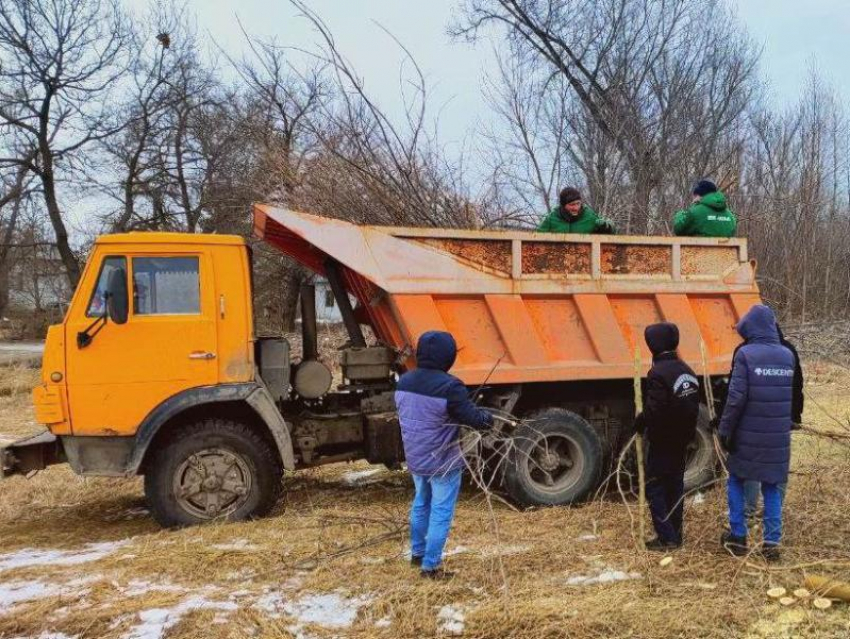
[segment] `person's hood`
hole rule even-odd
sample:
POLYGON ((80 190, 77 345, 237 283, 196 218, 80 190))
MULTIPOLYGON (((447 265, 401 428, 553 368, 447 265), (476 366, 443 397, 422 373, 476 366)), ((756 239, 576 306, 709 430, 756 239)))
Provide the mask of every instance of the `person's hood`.
POLYGON ((647 326, 645 330, 645 340, 654 357, 662 353, 675 351, 679 344, 679 328, 674 324, 665 322, 663 323, 658 323, 647 326))
POLYGON ((421 335, 417 344, 416 357, 418 367, 423 368, 448 371, 454 363, 457 355, 457 347, 454 337, 449 333, 441 331, 429 331, 421 335))
POLYGON ((776 320, 774 313, 770 308, 764 305, 756 305, 751 308, 737 324, 737 331, 742 338, 747 342, 779 343, 779 337, 776 320))
POLYGON ((701 198, 700 203, 716 211, 724 211, 727 207, 726 195, 719 191, 709 193, 701 198))

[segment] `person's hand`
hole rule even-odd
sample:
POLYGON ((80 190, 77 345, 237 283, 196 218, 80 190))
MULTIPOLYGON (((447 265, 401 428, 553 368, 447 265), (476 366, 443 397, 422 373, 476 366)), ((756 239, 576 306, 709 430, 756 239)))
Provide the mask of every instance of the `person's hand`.
POLYGON ((611 221, 607 220, 602 220, 598 227, 598 232, 601 234, 615 234, 616 230, 614 225, 611 221))
POLYGON ((637 434, 642 435, 644 434, 646 429, 646 425, 644 416, 643 411, 636 416, 634 423, 634 427, 637 434))

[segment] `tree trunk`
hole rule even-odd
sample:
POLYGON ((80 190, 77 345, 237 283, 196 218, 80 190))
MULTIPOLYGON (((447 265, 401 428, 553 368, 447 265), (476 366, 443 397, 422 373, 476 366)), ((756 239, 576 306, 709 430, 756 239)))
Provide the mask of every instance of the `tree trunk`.
POLYGON ((50 220, 55 234, 56 246, 66 272, 72 291, 76 289, 81 275, 81 269, 76 257, 70 247, 68 233, 57 201, 53 168, 53 160, 51 151, 45 142, 41 149, 41 155, 43 166, 40 174, 45 202, 50 220))

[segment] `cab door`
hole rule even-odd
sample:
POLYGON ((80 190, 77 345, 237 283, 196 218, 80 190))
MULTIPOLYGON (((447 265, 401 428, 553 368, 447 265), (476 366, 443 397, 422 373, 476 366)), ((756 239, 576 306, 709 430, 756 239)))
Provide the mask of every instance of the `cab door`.
POLYGON ((88 303, 72 309, 66 326, 67 384, 72 430, 75 435, 132 435, 146 415, 167 399, 188 388, 216 384, 218 380, 213 262, 208 250, 176 251, 165 254, 110 250, 100 250, 97 281, 87 295, 88 303), (77 336, 105 313, 105 296, 110 274, 116 269, 124 269, 130 301, 127 322, 120 325, 107 320, 86 347, 78 345, 77 336))

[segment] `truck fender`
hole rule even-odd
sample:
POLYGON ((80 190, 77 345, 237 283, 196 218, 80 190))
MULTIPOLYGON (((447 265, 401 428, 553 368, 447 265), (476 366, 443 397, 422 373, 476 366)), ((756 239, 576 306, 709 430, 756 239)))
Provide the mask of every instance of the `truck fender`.
POLYGON ((132 452, 126 468, 127 475, 138 473, 148 449, 162 426, 170 420, 186 410, 207 404, 213 404, 223 402, 245 402, 257 415, 271 433, 280 454, 284 469, 293 470, 295 465, 293 448, 289 431, 268 390, 262 385, 252 382, 250 383, 228 384, 188 389, 177 394, 163 402, 147 415, 137 430, 132 452))

